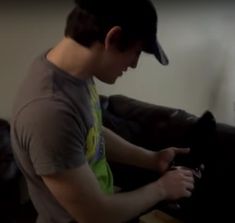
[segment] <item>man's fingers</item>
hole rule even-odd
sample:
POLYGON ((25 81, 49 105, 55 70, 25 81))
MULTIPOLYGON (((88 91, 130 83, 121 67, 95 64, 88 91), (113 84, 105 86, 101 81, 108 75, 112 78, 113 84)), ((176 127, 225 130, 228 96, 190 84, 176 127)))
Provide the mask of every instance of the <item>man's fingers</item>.
POLYGON ((185 195, 183 196, 187 198, 191 197, 192 193, 190 190, 185 190, 185 195))
POLYGON ((185 182, 185 188, 190 191, 193 191, 194 187, 194 184, 192 183, 187 182, 186 184, 185 182))
POLYGON ((190 152, 190 148, 174 148, 175 152, 175 154, 188 154, 190 152))
POLYGON ((189 169, 184 169, 186 170, 182 170, 184 175, 187 177, 192 177, 193 179, 193 171, 189 169))

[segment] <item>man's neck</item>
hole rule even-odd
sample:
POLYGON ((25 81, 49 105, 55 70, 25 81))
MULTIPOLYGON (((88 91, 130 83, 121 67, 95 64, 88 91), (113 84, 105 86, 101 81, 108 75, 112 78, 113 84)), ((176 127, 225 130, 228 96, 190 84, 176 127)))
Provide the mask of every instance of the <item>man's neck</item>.
POLYGON ((80 79, 87 79, 93 76, 94 71, 95 67, 95 64, 97 64, 96 57, 97 57, 95 48, 87 48, 77 43, 73 40, 69 38, 65 38, 55 46, 47 55, 47 59, 52 63, 62 70, 63 70, 69 74, 76 77, 80 79))

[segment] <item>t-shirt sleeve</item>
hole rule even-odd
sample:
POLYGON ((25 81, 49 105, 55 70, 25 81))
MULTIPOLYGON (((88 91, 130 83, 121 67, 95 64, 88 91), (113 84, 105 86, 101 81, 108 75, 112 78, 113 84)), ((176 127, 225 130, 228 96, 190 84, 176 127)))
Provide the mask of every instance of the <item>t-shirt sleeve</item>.
POLYGON ((25 149, 37 175, 47 175, 62 171, 62 170, 74 168, 78 167, 86 162, 85 154, 86 128, 83 120, 82 119, 82 115, 65 105, 64 102, 60 102, 45 100, 40 100, 42 101, 33 102, 21 111, 17 119, 18 139, 20 141, 21 147, 25 149))

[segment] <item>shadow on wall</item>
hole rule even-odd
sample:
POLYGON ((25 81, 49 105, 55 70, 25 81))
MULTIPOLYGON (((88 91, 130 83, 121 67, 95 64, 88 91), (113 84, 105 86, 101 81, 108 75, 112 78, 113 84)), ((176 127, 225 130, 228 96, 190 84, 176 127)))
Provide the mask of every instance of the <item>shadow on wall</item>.
POLYGON ((217 120, 231 125, 235 125, 235 66, 234 62, 235 54, 235 48, 231 44, 230 46, 227 58, 225 67, 224 69, 223 78, 218 85, 217 92, 216 90, 213 110, 216 116, 217 120))

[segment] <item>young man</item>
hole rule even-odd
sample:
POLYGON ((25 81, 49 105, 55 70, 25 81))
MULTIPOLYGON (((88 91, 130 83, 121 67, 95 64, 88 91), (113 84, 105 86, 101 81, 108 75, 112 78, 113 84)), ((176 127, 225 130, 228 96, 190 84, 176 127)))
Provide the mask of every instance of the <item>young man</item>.
POLYGON ((157 17, 153 4, 147 0, 98 0, 82 0, 76 2, 76 6, 68 17, 65 32, 65 36, 54 48, 49 50, 34 61, 27 77, 21 87, 15 103, 11 123, 11 134, 14 153, 19 166, 27 181, 30 196, 38 212, 38 223, 67 223, 71 222, 88 223, 106 223, 125 222, 133 218, 162 200, 189 197, 194 183, 191 171, 181 169, 168 171, 169 166, 175 155, 187 151, 174 148, 169 148, 157 153, 149 151, 129 143, 106 128, 102 127, 101 112, 99 105, 99 100, 93 79, 95 77, 106 83, 113 84, 129 67, 136 68, 139 56, 142 51, 154 54, 163 65, 169 63, 156 38, 157 17), (162 177, 156 181, 130 192, 113 193, 113 178, 107 160, 129 164, 161 172, 162 177))

